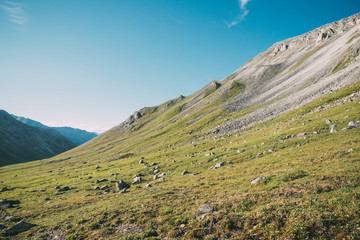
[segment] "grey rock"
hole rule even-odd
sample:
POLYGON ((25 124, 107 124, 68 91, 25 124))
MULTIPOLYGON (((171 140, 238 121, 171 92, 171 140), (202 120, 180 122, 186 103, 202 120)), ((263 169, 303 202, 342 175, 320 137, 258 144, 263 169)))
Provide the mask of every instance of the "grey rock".
POLYGON ((214 169, 220 168, 220 167, 224 166, 224 162, 219 162, 221 163, 217 163, 213 168, 214 169))
POLYGON ((127 189, 125 188, 121 190, 120 189, 119 193, 126 193, 127 189))
POLYGON ((337 124, 334 124, 330 126, 330 133, 332 133, 337 132, 336 127, 335 129, 336 125, 337 124))
POLYGON ((97 179, 95 183, 99 183, 108 181, 108 179, 98 179, 98 181, 97 179))
POLYGON ((13 206, 20 203, 20 201, 18 200, 13 200, 1 199, 0 202, 0 208, 4 209, 9 208, 15 207, 13 206))
POLYGON ((329 119, 326 119, 326 124, 331 124, 333 122, 329 119))
POLYGON ((245 151, 245 149, 239 149, 238 148, 237 153, 241 153, 245 151))
POLYGON ((130 185, 124 181, 120 179, 120 181, 119 179, 116 183, 116 189, 119 191, 123 189, 127 189, 130 188, 130 185))
POLYGON ((96 186, 92 189, 97 190, 101 189, 100 188, 99 186, 96 186))
POLYGON ((158 181, 160 182, 164 182, 166 180, 163 178, 159 178, 158 181))
POLYGON ((141 159, 140 161, 139 159, 139 164, 141 164, 145 162, 141 159))
POLYGON ((190 173, 186 170, 185 170, 181 172, 181 175, 184 175, 190 173))
POLYGON ((197 210, 199 214, 208 214, 212 212, 213 211, 213 207, 207 204, 204 204, 200 206, 197 210))
POLYGON ((355 123, 352 121, 351 121, 347 124, 349 125, 341 130, 347 130, 355 128, 360 127, 360 121, 358 121, 355 123))
POLYGON ((205 153, 205 156, 211 156, 216 154, 213 152, 208 152, 210 153, 205 153))
POLYGON ((141 177, 136 177, 134 179, 133 177, 133 182, 132 183, 134 184, 139 183, 143 182, 142 181, 141 177))
POLYGON ((5 230, 5 235, 9 236, 13 236, 26 231, 30 229, 36 225, 29 223, 25 222, 25 220, 23 220, 17 223, 13 226, 5 230))
POLYGON ((109 189, 109 186, 108 185, 104 185, 100 187, 100 190, 105 190, 109 189))
POLYGON ((153 178, 154 180, 157 179, 158 175, 153 175, 153 178))
POLYGON ((63 192, 71 190, 71 188, 67 186, 59 188, 57 192, 63 192))
POLYGON ((297 134, 297 138, 300 139, 305 139, 307 134, 307 133, 304 132, 302 133, 297 134))
POLYGON ((259 182, 266 180, 266 178, 264 177, 259 177, 257 178, 252 181, 251 180, 251 185, 253 185, 259 182))
POLYGON ((148 183, 144 185, 144 188, 148 188, 152 186, 152 184, 150 183, 148 183))
POLYGON ((95 169, 99 169, 100 167, 98 164, 95 168, 95 169))
POLYGON ((17 222, 21 220, 21 218, 16 216, 13 216, 9 215, 11 216, 6 216, 5 219, 5 221, 8 221, 17 222))

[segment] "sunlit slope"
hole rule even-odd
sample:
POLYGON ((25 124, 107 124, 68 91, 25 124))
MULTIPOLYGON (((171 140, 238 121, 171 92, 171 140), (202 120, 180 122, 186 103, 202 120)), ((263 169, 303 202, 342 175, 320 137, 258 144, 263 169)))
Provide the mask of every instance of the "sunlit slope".
POLYGON ((26 233, 49 234, 49 229, 58 229, 63 236, 109 239, 117 239, 124 235, 140 239, 152 236, 184 238, 203 238, 207 235, 224 239, 241 239, 256 236, 267 238, 290 237, 294 239, 316 238, 337 239, 341 237, 359 238, 359 210, 360 128, 345 129, 350 122, 357 123, 360 119, 360 84, 356 83, 271 120, 246 127, 240 131, 226 134, 212 135, 203 134, 223 120, 211 121, 215 115, 202 118, 196 123, 183 127, 163 128, 164 134, 144 132, 123 142, 102 148, 98 148, 81 155, 61 159, 57 158, 3 167, 0 172, 3 186, 8 186, 12 190, 1 193, 3 198, 19 199, 21 208, 6 209, 8 213, 25 218, 38 226, 26 233), (125 194, 117 192, 114 181, 121 179, 131 184, 134 176, 141 174, 142 183, 132 184, 125 194), (213 208, 211 212, 204 216, 197 211, 202 204, 207 204, 213 208), (95 186, 108 185, 110 192, 104 195, 104 190, 94 190, 95 186), (69 191, 56 193, 56 185, 71 187, 69 191), (263 181, 252 185, 250 181, 263 176, 263 181), (154 180, 154 169, 160 170, 156 175, 165 174, 154 180), (223 165, 216 169, 210 169, 218 164, 223 165), (185 170, 189 173, 184 175, 180 174, 185 170), (105 182, 95 182, 105 178, 105 182))
POLYGON ((181 96, 155 107, 146 107, 136 112, 120 125, 108 131, 76 151, 84 151, 88 148, 94 149, 98 145, 114 144, 147 131, 162 131, 167 127, 180 125, 187 126, 195 123, 202 118, 216 116, 226 122, 219 122, 215 129, 207 129, 211 131, 225 133, 233 131, 250 124, 275 117, 279 114, 303 105, 325 94, 357 81, 360 74, 359 54, 360 48, 360 13, 344 19, 321 27, 305 34, 276 43, 266 51, 253 58, 232 74, 219 82, 213 81, 202 89, 188 97, 181 96))

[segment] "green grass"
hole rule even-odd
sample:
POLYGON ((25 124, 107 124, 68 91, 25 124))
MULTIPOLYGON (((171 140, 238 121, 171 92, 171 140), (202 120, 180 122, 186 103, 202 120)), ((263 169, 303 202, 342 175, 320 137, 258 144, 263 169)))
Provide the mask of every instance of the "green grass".
MULTIPOLYGON (((81 147, 50 159, 0 167, 0 187, 9 186, 12 190, 1 193, 1 198, 16 199, 21 201, 19 208, 6 209, 7 213, 24 218, 38 226, 22 234, 30 239, 43 239, 49 230, 59 230, 69 239, 161 239, 165 237, 176 239, 256 239, 360 239, 360 174, 360 128, 342 131, 349 121, 360 121, 359 97, 351 101, 343 101, 347 96, 360 91, 360 81, 266 122, 257 123, 232 134, 216 135, 206 134, 212 129, 222 123, 252 111, 246 108, 242 112, 230 114, 220 109, 208 112, 221 102, 211 102, 211 93, 194 107, 194 111, 181 111, 182 101, 161 111, 152 109, 135 124, 130 132, 110 132, 81 147), (131 187, 126 194, 118 194, 110 180, 122 179, 131 183, 133 175, 143 173, 144 183, 139 184, 142 188, 131 187), (138 163, 141 158, 147 163, 157 163, 161 173, 166 173, 164 183, 152 179, 150 168, 138 163), (205 203, 213 206, 215 211, 201 219, 196 208, 205 203), (101 186, 107 184, 111 187, 110 193, 96 196, 97 190, 93 190, 94 186, 101 186), (56 195, 55 185, 74 187, 69 191, 56 195), (330 126, 324 120, 331 119, 339 132, 329 133, 330 126), (267 180, 251 185, 251 181, 261 175, 267 180), (224 166, 215 170, 208 169, 219 162, 225 162, 224 166), (305 140, 297 138, 297 133, 307 133, 305 140), (146 182, 157 183, 149 188, 143 188, 146 182), (110 181, 96 184, 95 180, 104 178, 110 181), (180 175, 186 169, 190 174, 180 175), (188 123, 198 116, 198 121, 188 123), (246 150, 237 154, 239 148, 246 150), (215 154, 206 156, 210 151, 215 154), (100 165, 99 170, 94 167, 100 165)), ((241 94, 241 86, 235 85, 230 94, 241 94)), ((11 225, 1 217, 0 224, 11 225)))

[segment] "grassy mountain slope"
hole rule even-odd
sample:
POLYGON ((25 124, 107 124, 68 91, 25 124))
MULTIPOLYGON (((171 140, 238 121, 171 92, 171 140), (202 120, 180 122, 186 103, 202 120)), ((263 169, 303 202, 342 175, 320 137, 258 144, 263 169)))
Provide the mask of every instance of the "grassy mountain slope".
POLYGON ((5 111, 0 109, 0 166, 10 164, 18 163, 51 157, 75 147, 75 145, 69 140, 54 130, 34 127, 29 126, 18 121, 5 111))
MULTIPOLYGON (((11 191, 3 192, 1 196, 11 199, 21 199, 20 209, 7 209, 8 213, 25 218, 38 225, 33 231, 33 237, 50 234, 48 229, 58 229, 60 235, 106 239, 116 239, 127 234, 130 239, 156 235, 181 238, 202 238, 211 236, 223 239, 244 238, 288 238, 295 239, 316 238, 339 239, 346 237, 354 239, 360 237, 359 199, 360 191, 359 178, 360 128, 342 130, 350 121, 359 122, 360 84, 357 83, 268 121, 249 126, 236 133, 212 136, 202 135, 207 131, 192 133, 199 128, 194 126, 169 130, 168 135, 150 136, 147 140, 131 139, 132 143, 117 147, 104 148, 68 159, 51 159, 4 167, 0 171, 3 186, 10 186, 11 191), (131 186, 127 193, 118 194, 110 180, 122 179, 131 183, 133 176, 142 173, 145 182, 131 186), (155 166, 146 167, 138 162, 142 158, 145 163, 157 163, 160 173, 165 173, 164 182, 154 180, 151 171, 155 166), (204 202, 215 209, 202 219, 197 210, 204 202), (54 189, 56 185, 73 187, 70 191, 57 195, 54 189), (110 186, 110 193, 98 195, 104 191, 93 190, 94 186, 101 186, 106 184, 110 186), (330 125, 325 122, 329 118, 336 126, 337 132, 330 133, 330 125), (267 179, 252 186, 249 182, 261 176, 267 179), (223 161, 225 166, 212 170, 208 168, 223 161), (144 188, 145 183, 154 183, 150 188, 144 188), (109 179, 103 183, 94 183, 100 179, 109 179), (182 170, 187 170, 189 174, 181 175, 182 170)), ((209 124, 202 118, 201 125, 209 124)))
MULTIPOLYGON (((77 148, 49 159, 4 167, 0 169, 1 187, 6 186, 11 190, 0 193, 2 198, 21 200, 20 207, 3 210, 2 220, 9 214, 18 216, 38 225, 22 235, 34 238, 101 239, 133 239, 156 238, 193 239, 360 239, 360 187, 359 183, 360 127, 343 130, 351 121, 355 124, 360 121, 359 42, 359 14, 340 21, 327 25, 304 35, 278 43, 265 52, 251 60, 228 77, 218 82, 212 82, 194 94, 185 98, 181 96, 158 106, 144 108, 136 112, 124 122, 77 148), (132 185, 124 194, 117 191, 114 183, 121 178, 132 185), (207 203, 208 214, 201 213, 198 208, 207 203), (55 186, 70 187, 68 191, 56 192, 55 186), (141 175, 142 182, 131 184, 135 175, 141 175), (338 58, 348 50, 350 58, 342 61, 338 58), (262 181, 251 185, 251 181, 260 177, 262 181)), ((3 225, 10 226, 8 222, 2 221, 3 225)))

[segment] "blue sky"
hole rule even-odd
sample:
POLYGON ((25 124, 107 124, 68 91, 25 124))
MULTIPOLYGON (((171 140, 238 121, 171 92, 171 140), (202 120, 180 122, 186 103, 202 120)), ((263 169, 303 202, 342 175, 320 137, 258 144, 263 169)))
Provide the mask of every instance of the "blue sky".
POLYGON ((37 0, 9 1, 0 0, 0 108, 14 114, 30 118, 52 126, 70 126, 95 131, 103 131, 120 123, 136 110, 146 106, 154 106, 180 95, 189 95, 213 80, 220 80, 233 72, 248 60, 269 47, 274 43, 306 32, 325 24, 354 14, 360 11, 360 0, 312 0, 292 1, 269 0, 90 0, 37 0))

